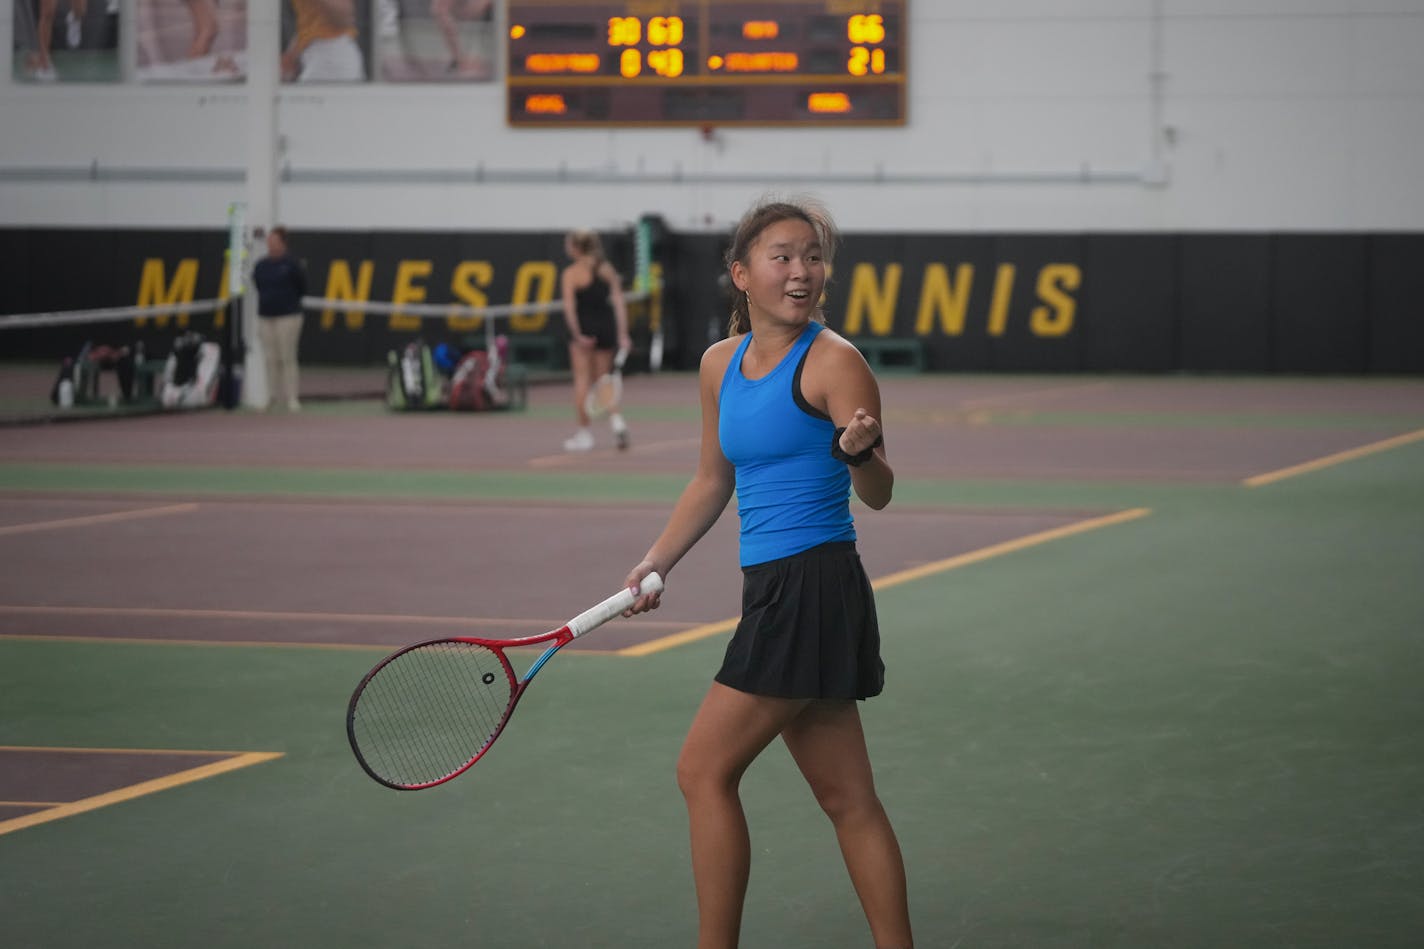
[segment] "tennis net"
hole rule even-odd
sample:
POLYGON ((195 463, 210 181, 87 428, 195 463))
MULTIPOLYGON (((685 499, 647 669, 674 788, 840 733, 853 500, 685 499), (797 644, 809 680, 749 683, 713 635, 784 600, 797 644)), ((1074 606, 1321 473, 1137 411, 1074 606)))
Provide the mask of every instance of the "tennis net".
MULTIPOLYGON (((0 315, 0 419, 23 420, 126 415, 161 408, 162 389, 170 356, 180 344, 227 345, 233 306, 225 299, 213 299, 171 304, 0 315), (67 366, 75 373, 68 396, 61 398, 61 378, 67 366)), ((473 349, 490 349, 501 339, 509 361, 520 366, 522 377, 533 383, 568 379, 567 338, 560 301, 554 300, 475 307, 460 303, 388 302, 307 296, 299 349, 301 401, 383 398, 387 390, 390 356, 415 341, 458 355, 473 349)), ((659 369, 661 359, 661 318, 658 295, 635 289, 626 294, 634 346, 631 368, 659 369)), ((246 364, 243 400, 253 405, 265 399, 265 373, 261 368, 259 343, 249 324, 246 345, 233 350, 246 364)))
MULTIPOLYGON (((358 396, 384 393, 386 368, 391 356, 417 340, 435 350, 460 355, 474 349, 494 350, 498 339, 509 362, 519 365, 530 382, 568 379, 567 333, 560 300, 473 306, 459 303, 385 302, 332 298, 308 297, 303 300, 305 319, 302 332, 303 400, 308 395, 308 365, 372 368, 366 377, 346 376, 357 389, 347 394, 358 396)), ((635 350, 635 368, 660 368, 662 335, 658 298, 644 291, 625 292, 635 350)), ((323 383, 329 392, 339 381, 334 377, 323 383)))

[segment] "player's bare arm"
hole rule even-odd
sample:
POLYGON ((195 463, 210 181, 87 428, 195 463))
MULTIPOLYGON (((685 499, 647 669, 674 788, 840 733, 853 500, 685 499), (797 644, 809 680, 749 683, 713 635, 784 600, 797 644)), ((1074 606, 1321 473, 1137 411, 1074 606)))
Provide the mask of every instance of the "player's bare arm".
POLYGON ((851 342, 831 332, 824 332, 813 346, 802 377, 803 394, 811 404, 825 411, 836 427, 845 429, 840 436, 839 447, 846 455, 856 456, 870 449, 872 455, 861 464, 849 466, 853 489, 860 500, 874 510, 884 509, 893 496, 894 473, 888 463, 883 442, 882 408, 878 383, 864 358, 851 342))
MULTIPOLYGON (((734 492, 735 480, 733 467, 722 452, 718 432, 718 412, 717 393, 739 339, 734 338, 716 343, 703 354, 699 372, 702 423, 699 459, 696 471, 677 502, 662 533, 650 548, 642 562, 629 574, 625 585, 633 590, 648 573, 657 572, 665 579, 674 566, 711 527, 724 511, 734 492)), ((660 593, 640 597, 630 609, 629 615, 656 608, 660 603, 660 593)))

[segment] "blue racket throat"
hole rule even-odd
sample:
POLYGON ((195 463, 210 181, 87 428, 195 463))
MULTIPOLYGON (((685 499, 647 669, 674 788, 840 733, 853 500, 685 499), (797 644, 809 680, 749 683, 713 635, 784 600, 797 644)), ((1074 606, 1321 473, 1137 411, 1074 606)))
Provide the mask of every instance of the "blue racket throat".
POLYGON ((562 646, 556 646, 548 649, 535 660, 523 677, 521 682, 528 683, 544 665, 562 646))

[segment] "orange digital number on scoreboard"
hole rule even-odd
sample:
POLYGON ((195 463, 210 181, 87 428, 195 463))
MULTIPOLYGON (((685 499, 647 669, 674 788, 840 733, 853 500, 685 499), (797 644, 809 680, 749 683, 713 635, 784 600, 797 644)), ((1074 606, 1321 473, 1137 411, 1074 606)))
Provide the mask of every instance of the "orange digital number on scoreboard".
POLYGON ((570 54, 536 53, 527 57, 524 62, 526 70, 532 73, 543 74, 558 74, 575 73, 592 74, 597 72, 601 67, 600 57, 595 54, 570 54))
POLYGON ((567 113, 567 103, 562 95, 554 94, 536 94, 528 96, 525 100, 525 108, 530 114, 549 115, 562 115, 567 113))
POLYGON ((813 113, 823 114, 828 113, 843 114, 850 111, 851 107, 850 97, 845 92, 819 92, 808 95, 808 110, 813 113))

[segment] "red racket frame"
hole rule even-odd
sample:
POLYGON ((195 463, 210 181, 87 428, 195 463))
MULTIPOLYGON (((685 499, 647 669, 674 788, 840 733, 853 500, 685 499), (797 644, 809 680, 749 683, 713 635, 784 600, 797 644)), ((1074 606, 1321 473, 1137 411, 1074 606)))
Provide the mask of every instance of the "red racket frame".
POLYGON ((576 638, 589 632, 628 609, 638 596, 659 592, 663 589, 662 579, 655 572, 643 579, 639 595, 625 589, 575 617, 558 629, 530 637, 499 639, 475 637, 448 637, 420 642, 402 648, 384 658, 364 676, 354 691, 348 704, 347 719, 348 740, 359 764, 371 778, 384 786, 397 790, 423 790, 446 783, 464 773, 486 754, 503 732, 520 700, 536 674, 557 651, 576 638), (403 654, 441 643, 461 643, 481 646, 493 652, 498 659, 512 688, 511 697, 498 723, 488 739, 462 767, 436 780, 415 784, 398 784, 378 775, 368 764, 361 752, 355 729, 355 711, 361 696, 370 682, 387 666, 403 654), (505 649, 538 645, 546 642, 552 643, 535 660, 522 677, 517 677, 505 649))

